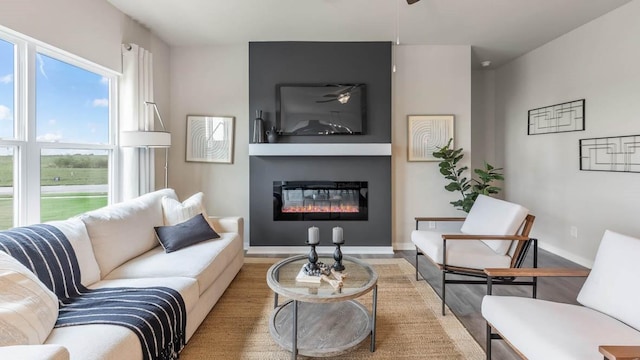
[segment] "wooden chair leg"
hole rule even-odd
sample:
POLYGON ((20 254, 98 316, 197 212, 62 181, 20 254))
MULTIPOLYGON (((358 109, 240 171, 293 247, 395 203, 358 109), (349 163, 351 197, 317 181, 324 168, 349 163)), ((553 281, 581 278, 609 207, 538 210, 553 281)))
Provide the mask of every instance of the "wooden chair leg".
POLYGON ((416 247, 415 264, 415 271, 416 271, 415 275, 416 281, 419 281, 418 276, 419 271, 418 270, 418 258, 419 252, 417 247, 416 247))

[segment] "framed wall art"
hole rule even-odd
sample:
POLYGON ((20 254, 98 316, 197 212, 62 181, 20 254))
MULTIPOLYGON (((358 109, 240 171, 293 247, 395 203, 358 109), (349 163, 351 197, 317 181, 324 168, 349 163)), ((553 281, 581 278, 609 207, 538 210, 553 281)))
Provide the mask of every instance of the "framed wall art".
POLYGON ((585 99, 581 99, 564 103, 533 109, 528 111, 528 135, 535 135, 553 133, 577 131, 585 131, 585 99))
POLYGON ((454 115, 408 115, 408 161, 439 161, 433 156, 433 152, 446 145, 450 139, 454 137, 454 115))
POLYGON ((226 163, 230 164, 233 163, 234 128, 235 118, 226 116, 187 115, 186 148, 186 161, 195 162, 226 163))

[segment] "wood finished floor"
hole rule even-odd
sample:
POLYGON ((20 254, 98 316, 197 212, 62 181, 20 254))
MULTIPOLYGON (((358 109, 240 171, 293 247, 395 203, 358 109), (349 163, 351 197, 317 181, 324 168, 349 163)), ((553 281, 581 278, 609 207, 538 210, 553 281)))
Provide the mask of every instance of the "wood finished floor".
MULTIPOLYGON (((486 285, 469 285, 447 284, 447 304, 453 313, 462 323, 484 349, 486 326, 481 314, 480 309, 482 298, 486 293, 486 285)), ((553 301, 575 304, 577 295, 584 282, 585 278, 540 278, 538 284, 538 298, 553 301)), ((421 255, 419 261, 420 274, 439 295, 441 291, 441 272, 421 255)), ((561 267, 578 268, 582 267, 570 261, 543 250, 539 250, 538 267, 561 267)), ((493 340, 493 360, 512 360, 521 358, 500 340, 493 340)), ((493 293, 499 295, 531 296, 531 288, 527 286, 495 286, 493 293)), ((354 257, 361 258, 404 258, 415 266, 415 251, 396 251, 394 255, 362 255, 354 257)), ((530 251, 524 266, 532 266, 532 255, 530 251)), ((272 257, 285 257, 289 255, 283 254, 281 255, 268 255, 272 257)), ((245 255, 249 257, 265 257, 258 255, 245 255)), ((447 316, 452 316, 448 312, 447 316)))

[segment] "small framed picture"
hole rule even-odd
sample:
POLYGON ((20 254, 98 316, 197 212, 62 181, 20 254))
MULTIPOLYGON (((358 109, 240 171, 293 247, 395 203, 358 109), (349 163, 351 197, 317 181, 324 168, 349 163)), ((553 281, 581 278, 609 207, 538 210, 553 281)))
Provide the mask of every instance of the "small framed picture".
POLYGON ((433 152, 446 145, 450 139, 454 137, 454 115, 408 115, 408 161, 439 161, 433 156, 433 152))
POLYGON ((193 162, 227 163, 229 164, 233 163, 234 127, 235 117, 225 116, 187 115, 186 148, 186 161, 193 162))

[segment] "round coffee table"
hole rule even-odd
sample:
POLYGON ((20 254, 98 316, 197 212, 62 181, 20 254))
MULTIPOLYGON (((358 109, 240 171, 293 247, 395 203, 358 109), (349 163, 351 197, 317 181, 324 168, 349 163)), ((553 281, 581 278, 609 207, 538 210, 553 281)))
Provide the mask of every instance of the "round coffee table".
MULTIPOLYGON (((274 340, 285 349, 291 349, 293 360, 299 354, 304 356, 319 357, 340 355, 353 349, 365 340, 367 336, 371 336, 370 352, 375 352, 375 337, 377 297, 377 284, 378 276, 369 264, 348 256, 343 257, 342 263, 345 267, 343 273, 347 275, 343 282, 343 287, 338 291, 326 282, 314 283, 296 281, 296 277, 302 267, 308 261, 306 255, 299 255, 282 260, 270 267, 266 277, 268 285, 274 292, 274 311, 270 319, 270 333, 274 340), (373 291, 372 312, 354 299, 373 291), (288 298, 286 302, 278 305, 278 294, 288 298)), ((318 260, 330 266, 333 264, 333 258, 321 255, 318 260)))

